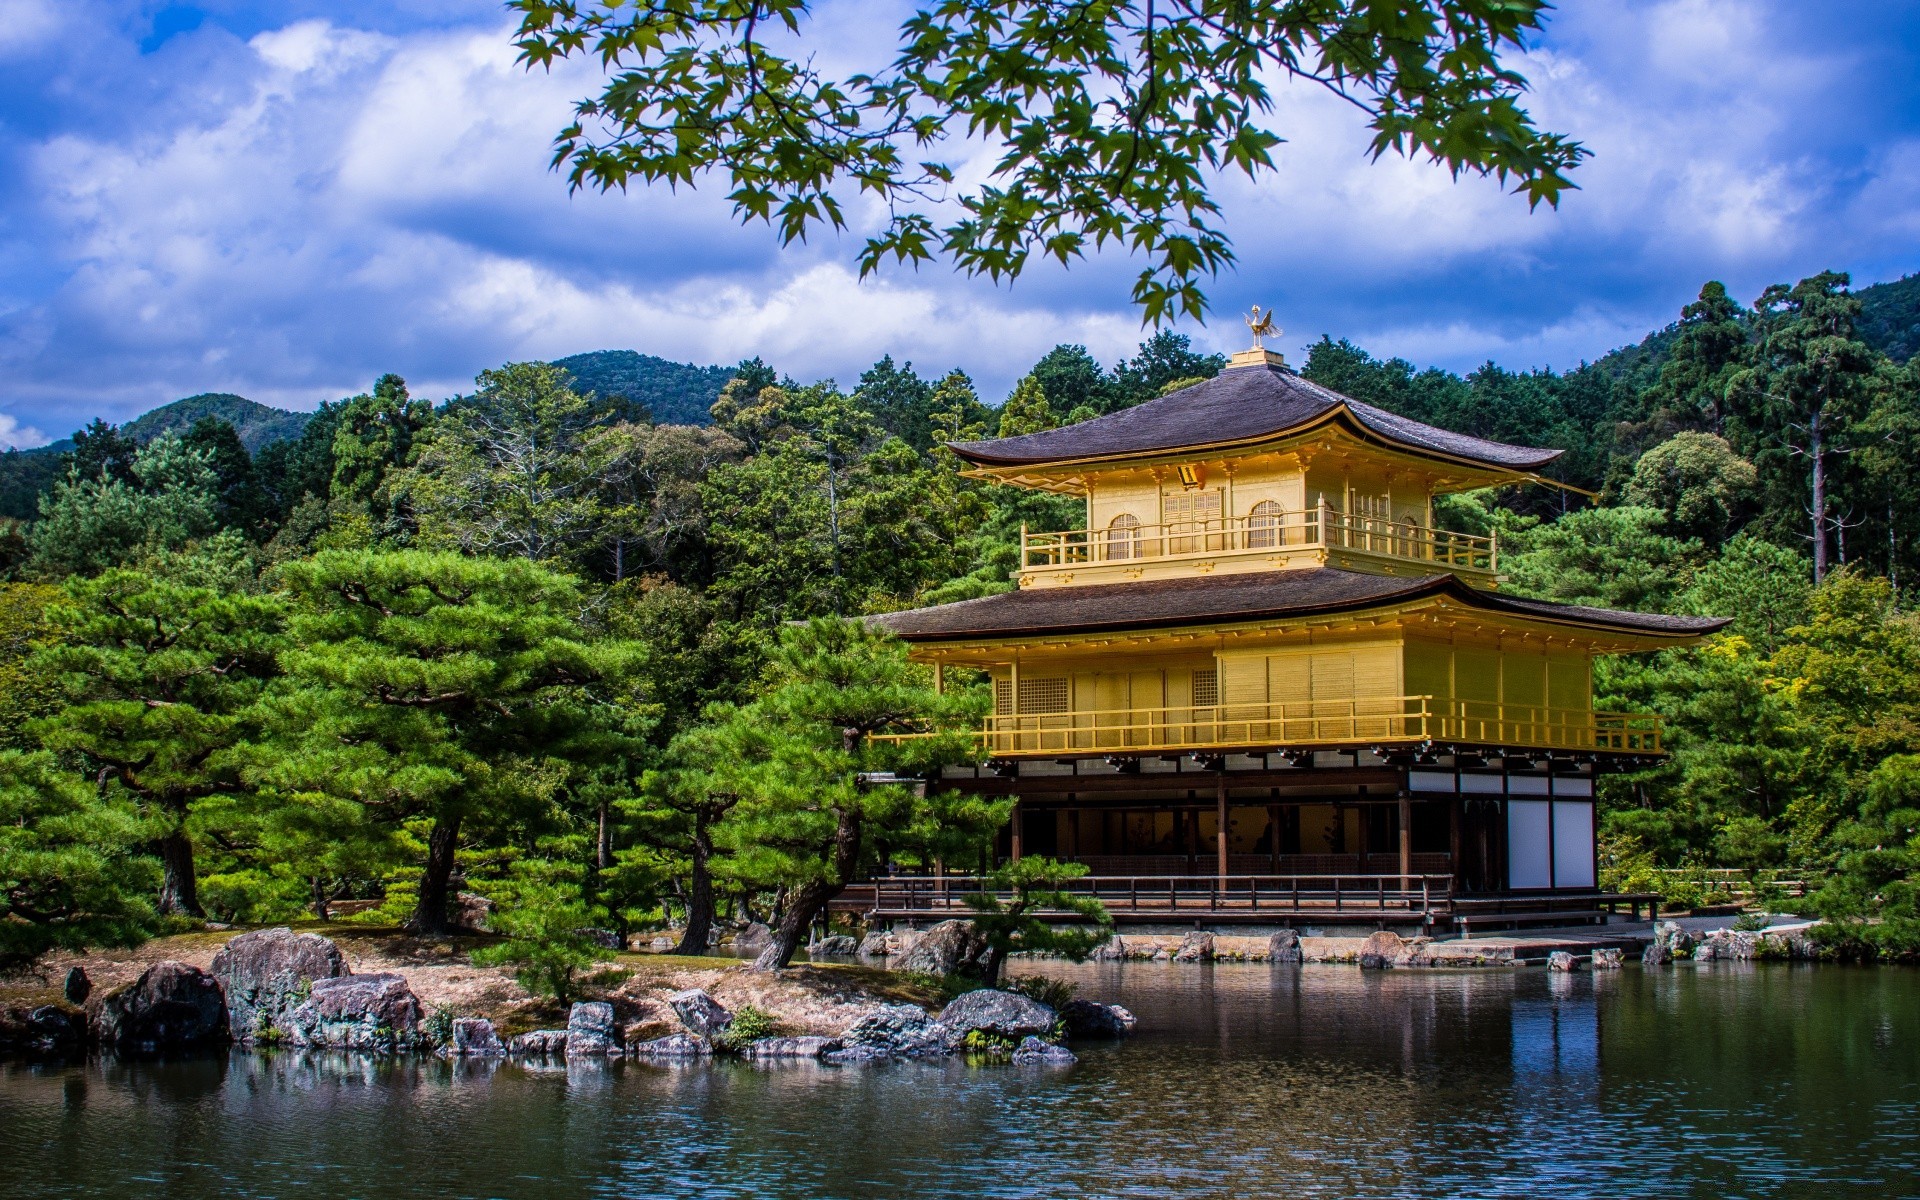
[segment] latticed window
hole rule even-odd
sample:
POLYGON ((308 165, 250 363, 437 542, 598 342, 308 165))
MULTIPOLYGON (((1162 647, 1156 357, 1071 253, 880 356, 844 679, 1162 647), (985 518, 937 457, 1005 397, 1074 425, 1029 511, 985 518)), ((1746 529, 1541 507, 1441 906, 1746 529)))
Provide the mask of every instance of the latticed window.
POLYGON ((1121 513, 1111 520, 1107 533, 1107 558, 1111 560, 1123 560, 1141 557, 1140 534, 1140 520, 1131 514, 1121 513))
POLYGON ((1281 508, 1273 501, 1263 501, 1254 507, 1248 518, 1246 546, 1251 549, 1273 548, 1280 545, 1281 508))
MULTIPOLYGON (((1023 715, 1063 714, 1069 711, 1068 694, 1068 680, 1064 677, 1021 679, 1018 685, 1018 714, 1023 715)), ((995 715, 1006 716, 1014 714, 1015 687, 1010 679, 995 680, 995 715)))
POLYGON ((1223 494, 1219 488, 1166 494, 1163 498, 1163 511, 1170 539, 1169 550, 1173 553, 1187 553, 1216 547, 1207 546, 1207 539, 1188 535, 1209 532, 1220 528, 1223 494))
POLYGON ((1216 707, 1219 702, 1219 684, 1217 668, 1196 669, 1193 678, 1193 701, 1195 707, 1216 707))

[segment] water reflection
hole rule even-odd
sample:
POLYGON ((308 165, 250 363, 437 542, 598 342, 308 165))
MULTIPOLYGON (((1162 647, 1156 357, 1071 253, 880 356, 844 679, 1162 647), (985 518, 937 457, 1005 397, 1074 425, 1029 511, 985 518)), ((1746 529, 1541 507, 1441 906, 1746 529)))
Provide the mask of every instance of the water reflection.
POLYGON ((489 1197, 1570 1196, 1915 1195, 1920 1186, 1920 977, 1908 972, 1735 965, 1598 976, 1513 972, 1362 972, 1346 967, 1187 966, 1128 963, 1065 968, 1087 994, 1122 1000, 1142 1018, 1141 1034, 1126 1045, 1087 1048, 1078 1067, 1056 1072, 929 1062, 840 1069, 805 1063, 686 1065, 587 1060, 553 1064, 404 1062, 286 1052, 184 1061, 0 1067, 0 1195, 489 1197))

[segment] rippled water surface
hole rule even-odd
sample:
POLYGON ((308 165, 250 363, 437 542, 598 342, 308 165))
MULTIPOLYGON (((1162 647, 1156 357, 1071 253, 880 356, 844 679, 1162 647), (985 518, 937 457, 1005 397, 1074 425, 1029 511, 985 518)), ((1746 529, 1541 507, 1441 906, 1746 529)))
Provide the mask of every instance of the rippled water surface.
POLYGON ((1083 1048, 1079 1065, 1064 1069, 895 1064, 874 1068, 661 1067, 587 1062, 549 1069, 240 1054, 190 1062, 0 1067, 0 1196, 605 1197, 879 1197, 1920 1196, 1920 973, 1897 969, 1728 965, 1568 978, 1538 972, 1363 972, 1347 967, 1109 965, 1063 968, 1091 996, 1121 1000, 1141 1015, 1141 1033, 1123 1046, 1083 1048))

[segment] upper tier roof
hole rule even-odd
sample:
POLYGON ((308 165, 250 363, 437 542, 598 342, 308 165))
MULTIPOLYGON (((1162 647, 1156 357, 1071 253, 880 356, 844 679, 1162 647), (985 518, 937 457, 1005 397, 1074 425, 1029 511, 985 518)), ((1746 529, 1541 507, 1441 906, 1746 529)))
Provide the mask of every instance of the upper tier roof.
POLYGON ((868 618, 913 643, 1237 622, 1358 610, 1445 594, 1477 609, 1631 634, 1690 639, 1720 630, 1729 619, 1637 613, 1516 598, 1468 586, 1451 574, 1393 578, 1326 567, 1318 568, 1018 590, 987 597, 868 618))
POLYGON ((1103 459, 1252 442, 1312 426, 1345 408, 1363 432, 1413 450, 1498 468, 1529 472, 1560 456, 1565 451, 1514 446, 1447 431, 1396 415, 1319 386, 1278 365, 1235 366, 1206 381, 1131 408, 1061 428, 1006 438, 952 444, 952 449, 969 462, 988 467, 1103 459))

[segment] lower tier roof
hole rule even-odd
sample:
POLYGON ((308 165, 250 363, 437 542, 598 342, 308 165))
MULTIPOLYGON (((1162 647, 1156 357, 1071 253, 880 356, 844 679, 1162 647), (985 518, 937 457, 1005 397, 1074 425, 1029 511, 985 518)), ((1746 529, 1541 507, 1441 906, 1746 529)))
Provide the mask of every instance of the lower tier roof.
POLYGON ((1648 614, 1516 598, 1472 587, 1450 574, 1388 577, 1322 566, 1318 568, 1019 590, 982 598, 876 616, 870 619, 910 642, 934 642, 1228 623, 1356 611, 1443 595, 1476 609, 1603 630, 1682 640, 1713 633, 1730 623, 1730 618, 1648 614))

